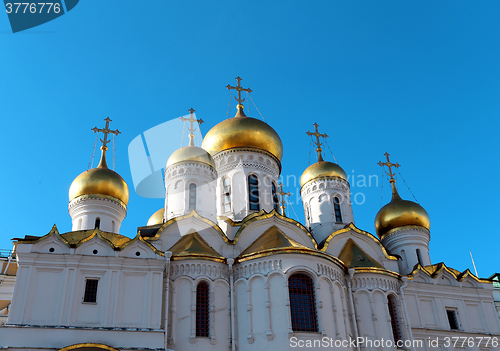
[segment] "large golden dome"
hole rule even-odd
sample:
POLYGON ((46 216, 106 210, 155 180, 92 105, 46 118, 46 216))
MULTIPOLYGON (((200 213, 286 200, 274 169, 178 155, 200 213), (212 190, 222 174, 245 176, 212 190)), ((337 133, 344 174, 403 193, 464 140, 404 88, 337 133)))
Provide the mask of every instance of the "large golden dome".
POLYGON ((167 168, 177 163, 193 162, 197 162, 204 163, 214 168, 215 168, 215 164, 210 154, 204 149, 199 147, 193 146, 187 146, 182 148, 181 148, 172 153, 167 162, 166 166, 167 168))
POLYGON ((275 130, 266 123, 257 119, 245 116, 241 108, 239 106, 236 117, 225 120, 213 127, 205 136, 202 147, 212 155, 221 151, 239 147, 243 148, 247 147, 261 149, 273 154, 277 159, 281 161, 283 153, 283 148, 281 140, 275 130))
POLYGON ((392 182, 392 200, 380 209, 375 218, 375 227, 377 234, 380 238, 391 230, 399 227, 411 225, 423 227, 429 230, 430 228, 430 219, 428 214, 423 207, 416 203, 411 201, 401 199, 396 189, 394 182, 392 182))
POLYGON ((325 161, 321 160, 309 166, 302 174, 300 182, 302 187, 308 182, 317 178, 334 177, 338 177, 343 179, 347 181, 347 176, 345 172, 338 164, 330 162, 325 161))
POLYGON ((147 223, 147 227, 148 226, 159 224, 163 224, 164 214, 165 209, 163 208, 161 208, 152 215, 149 219, 147 223))
POLYGON ((127 205, 129 198, 129 190, 127 184, 119 174, 107 168, 105 156, 105 150, 103 150, 99 165, 95 168, 86 171, 77 176, 70 186, 69 195, 69 200, 71 201, 76 198, 83 195, 98 194, 110 196, 118 199, 127 205))

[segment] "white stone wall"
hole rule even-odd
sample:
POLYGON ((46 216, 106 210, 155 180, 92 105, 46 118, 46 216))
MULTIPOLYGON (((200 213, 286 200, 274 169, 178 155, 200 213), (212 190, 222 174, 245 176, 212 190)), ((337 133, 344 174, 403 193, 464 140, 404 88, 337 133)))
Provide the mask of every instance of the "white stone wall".
POLYGON ((349 183, 343 179, 336 177, 334 178, 327 177, 315 179, 309 182, 304 185, 301 190, 301 196, 304 207, 306 222, 306 227, 309 227, 318 244, 326 238, 334 231, 342 228, 347 224, 354 223, 352 207, 350 196, 350 190, 349 183), (337 223, 334 210, 334 197, 339 198, 342 221, 337 223))
POLYGON ((84 195, 73 199, 69 204, 69 213, 72 218, 72 231, 94 229, 97 217, 100 219, 100 230, 115 233, 119 233, 122 222, 126 215, 127 210, 120 201, 114 201, 108 197, 99 198, 99 195, 93 195, 90 197, 84 195))
POLYGON ((224 216, 236 221, 240 221, 248 215, 256 211, 249 210, 249 199, 248 176, 254 173, 258 178, 259 182, 260 204, 260 209, 269 212, 273 210, 272 183, 274 183, 278 192, 278 178, 280 174, 280 164, 278 160, 267 152, 256 149, 235 148, 228 150, 222 151, 213 156, 216 166, 218 175, 217 184, 217 212, 219 216, 224 216), (231 209, 228 213, 223 210, 222 183, 225 176, 231 179, 231 209))
POLYGON ((203 163, 197 162, 183 163, 172 164, 165 172, 166 199, 165 204, 165 219, 167 220, 190 213, 192 211, 189 207, 189 200, 190 184, 196 184, 196 212, 201 216, 209 219, 215 222, 217 217, 216 202, 216 185, 217 173, 213 168, 203 163))

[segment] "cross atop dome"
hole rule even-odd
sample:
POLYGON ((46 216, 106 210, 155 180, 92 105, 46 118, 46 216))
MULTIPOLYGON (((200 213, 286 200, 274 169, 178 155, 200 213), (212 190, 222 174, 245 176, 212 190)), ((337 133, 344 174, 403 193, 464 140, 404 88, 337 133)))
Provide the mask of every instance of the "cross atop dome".
POLYGON ((390 154, 387 153, 387 151, 384 155, 386 156, 387 160, 387 162, 383 163, 380 161, 379 160, 378 165, 382 167, 387 166, 389 171, 390 172, 386 172, 389 177, 390 177, 390 181, 391 183, 395 183, 395 178, 394 180, 395 173, 392 172, 392 168, 391 167, 399 168, 401 166, 397 163, 391 163, 389 159, 390 154))
POLYGON ((95 126, 92 130, 96 133, 102 132, 104 135, 104 140, 102 139, 99 140, 104 144, 101 147, 102 150, 105 151, 107 150, 107 145, 110 141, 111 140, 107 140, 108 133, 109 134, 119 135, 120 133, 118 129, 114 130, 110 130, 109 128, 109 124, 112 120, 108 117, 107 118, 103 120, 106 122, 104 129, 100 129, 96 127, 95 126))
POLYGON ((305 133, 309 136, 314 136, 316 137, 316 141, 314 142, 317 147, 316 152, 317 150, 318 156, 318 162, 323 161, 322 154, 321 155, 322 147, 321 149, 322 144, 319 138, 322 137, 325 139, 329 136, 325 133, 326 134, 320 134, 318 129, 319 125, 316 123, 314 123, 315 129, 315 133, 308 131, 305 133))
POLYGON ((237 86, 232 86, 228 84, 226 87, 228 90, 232 90, 232 89, 236 90, 238 94, 238 95, 237 99, 235 96, 235 100, 238 102, 237 109, 238 109, 237 113, 235 117, 245 117, 245 115, 243 111, 244 105, 243 107, 242 102, 246 100, 245 99, 241 97, 241 92, 244 91, 250 93, 253 91, 249 88, 245 88, 241 87, 241 83, 240 85, 242 79, 239 76, 235 78, 237 81, 237 86))
POLYGON ((279 189, 278 193, 280 196, 280 201, 281 207, 280 205, 282 215, 285 216, 285 208, 286 203, 285 196, 289 196, 288 197, 292 195, 290 192, 284 192, 283 189, 283 184, 281 183, 279 183, 279 189))
POLYGON ((190 141, 189 142, 189 146, 195 146, 194 143, 194 137, 195 139, 194 131, 196 131, 196 128, 194 128, 194 124, 195 122, 201 124, 205 122, 201 119, 195 119, 194 114, 195 110, 192 108, 188 110, 190 113, 190 117, 188 118, 184 117, 180 117, 180 120, 184 122, 190 122, 190 126, 186 128, 190 131, 189 137, 190 141))

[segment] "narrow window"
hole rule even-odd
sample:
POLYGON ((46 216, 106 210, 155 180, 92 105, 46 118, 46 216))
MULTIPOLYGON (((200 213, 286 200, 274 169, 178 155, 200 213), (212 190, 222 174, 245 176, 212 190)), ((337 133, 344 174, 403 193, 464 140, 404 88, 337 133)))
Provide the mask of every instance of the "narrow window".
POLYGON ((260 211, 260 208, 259 195, 258 180, 257 176, 252 174, 248 177, 249 195, 249 204, 250 210, 260 211))
POLYGON ((223 201, 223 212, 225 213, 230 212, 231 208, 231 193, 230 178, 224 178, 223 181, 223 195, 222 193, 223 201))
POLYGON ((422 267, 423 265, 421 256, 421 252, 420 249, 416 249, 416 253, 418 262, 422 267))
POLYGON ((95 228, 99 229, 100 227, 100 219, 98 216, 95 221, 95 228))
POLYGON ((82 219, 80 218, 78 222, 78 225, 77 230, 81 230, 82 228, 82 219))
POLYGON ((207 337, 209 336, 209 285, 205 282, 200 282, 197 287, 196 292, 196 336, 207 337))
POLYGON ((274 209, 278 212, 279 212, 280 204, 279 199, 277 193, 277 189, 275 184, 273 181, 272 186, 273 205, 274 209))
POLYGON ((314 292, 313 280, 306 274, 297 273, 291 276, 288 281, 289 287, 290 307, 291 313, 292 327, 293 331, 301 331, 318 332, 314 292))
POLYGON ((389 295, 388 298, 388 307, 390 316, 393 335, 394 341, 396 343, 402 339, 401 330, 398 319, 396 301, 394 297, 395 296, 389 295))
POLYGON ((459 330, 458 320, 457 318, 457 314, 455 310, 446 310, 447 315, 451 331, 452 330, 459 330))
POLYGON ((115 230, 115 223, 116 222, 112 221, 112 231, 114 234, 115 230))
POLYGON ((97 295, 98 281, 97 279, 87 279, 86 282, 85 286, 85 290, 83 300, 83 302, 90 303, 94 303, 98 300, 96 300, 97 295))
POLYGON ((405 250, 401 250, 401 255, 403 267, 405 269, 409 268, 408 267, 407 259, 406 257, 405 250))
POLYGON ((191 183, 189 187, 189 209, 196 209, 196 184, 192 183, 191 183))
POLYGON ((337 223, 341 223, 342 221, 341 211, 340 206, 340 202, 338 197, 335 197, 334 200, 334 206, 335 218, 337 223))

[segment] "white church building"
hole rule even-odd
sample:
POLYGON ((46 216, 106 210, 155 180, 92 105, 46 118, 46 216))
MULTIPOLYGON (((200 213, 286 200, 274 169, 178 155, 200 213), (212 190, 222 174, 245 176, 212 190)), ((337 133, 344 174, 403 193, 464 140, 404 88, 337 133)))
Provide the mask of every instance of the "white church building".
POLYGON ((193 125, 198 122, 191 111, 190 144, 174 152, 167 162, 165 172, 165 205, 140 226, 134 239, 120 234, 120 226, 127 213, 129 189, 122 177, 106 166, 107 135, 118 132, 109 129, 109 118, 104 129, 93 129, 104 134, 100 165, 77 175, 69 190, 69 211, 72 221, 72 232, 60 233, 55 225, 46 235, 14 238, 14 251, 0 259, 0 350, 174 350, 178 351, 317 350, 468 350, 475 351, 500 350, 500 304, 493 295, 500 297, 491 280, 478 278, 468 270, 462 272, 432 261, 429 253, 430 219, 424 208, 399 196, 393 170, 400 165, 391 163, 388 154, 381 166, 386 167, 392 190, 392 200, 375 215, 376 236, 355 226, 348 178, 339 164, 323 160, 319 127, 308 134, 316 138, 318 160, 304 170, 300 184, 306 223, 300 223, 284 215, 284 191, 278 182, 282 169, 283 144, 275 130, 265 121, 245 116, 241 96, 242 88, 238 77, 237 90, 239 103, 235 117, 221 121, 206 134, 201 147, 194 146, 193 125))

